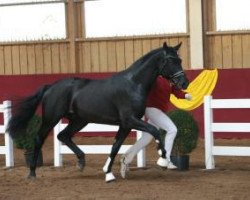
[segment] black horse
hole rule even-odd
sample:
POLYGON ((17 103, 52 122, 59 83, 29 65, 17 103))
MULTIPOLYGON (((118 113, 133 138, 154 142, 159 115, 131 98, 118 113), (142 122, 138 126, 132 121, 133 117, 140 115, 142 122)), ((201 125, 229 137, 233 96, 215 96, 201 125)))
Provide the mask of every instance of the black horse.
POLYGON ((166 153, 158 131, 155 127, 142 120, 145 110, 145 102, 149 91, 156 79, 158 75, 161 75, 170 81, 177 87, 181 89, 186 89, 189 83, 182 68, 181 61, 177 53, 181 43, 174 47, 170 47, 164 42, 163 47, 153 50, 140 58, 127 69, 116 74, 109 78, 98 80, 94 80, 82 78, 69 78, 58 81, 50 85, 45 85, 38 90, 35 94, 24 99, 18 105, 14 107, 14 113, 8 124, 8 131, 14 140, 26 127, 29 121, 36 111, 40 103, 42 104, 42 124, 37 135, 34 151, 34 157, 30 169, 29 178, 36 178, 36 164, 38 153, 41 149, 44 142, 52 128, 58 123, 61 118, 67 118, 69 122, 68 126, 58 134, 58 139, 67 145, 76 155, 78 159, 78 165, 82 170, 85 165, 85 155, 72 140, 72 136, 84 127, 89 123, 98 123, 103 124, 118 125, 119 129, 115 137, 111 152, 102 170, 106 173, 106 181, 108 182, 116 179, 111 171, 114 160, 123 142, 131 130, 134 129, 148 132, 153 135, 158 145, 158 152, 162 160, 162 165, 164 168, 166 161, 166 153))

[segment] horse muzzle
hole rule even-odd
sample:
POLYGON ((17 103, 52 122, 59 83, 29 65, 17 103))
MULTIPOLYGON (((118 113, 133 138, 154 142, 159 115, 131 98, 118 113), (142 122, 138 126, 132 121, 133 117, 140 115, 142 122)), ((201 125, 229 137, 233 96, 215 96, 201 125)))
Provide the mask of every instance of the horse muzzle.
POLYGON ((183 76, 181 76, 176 79, 171 81, 178 89, 182 89, 183 90, 187 89, 187 88, 189 85, 189 81, 186 77, 185 75, 183 76))

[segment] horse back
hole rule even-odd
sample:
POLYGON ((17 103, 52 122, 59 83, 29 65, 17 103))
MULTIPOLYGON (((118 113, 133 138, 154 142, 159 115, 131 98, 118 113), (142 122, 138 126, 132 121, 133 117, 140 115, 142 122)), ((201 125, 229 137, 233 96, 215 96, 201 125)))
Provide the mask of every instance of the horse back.
POLYGON ((43 105, 46 109, 47 110, 52 110, 52 111, 56 109, 59 110, 65 114, 70 111, 70 107, 72 102, 72 99, 76 92, 85 85, 90 81, 89 79, 79 78, 73 77, 75 78, 68 78, 57 81, 55 83, 51 84, 49 88, 45 93, 42 101, 43 105))
POLYGON ((144 92, 135 84, 127 80, 122 77, 115 77, 117 76, 108 79, 98 80, 91 80, 77 91, 73 99, 73 110, 82 118, 89 122, 101 123, 118 124, 121 120, 121 116, 125 113, 131 115, 142 116, 145 109, 145 102, 144 92))

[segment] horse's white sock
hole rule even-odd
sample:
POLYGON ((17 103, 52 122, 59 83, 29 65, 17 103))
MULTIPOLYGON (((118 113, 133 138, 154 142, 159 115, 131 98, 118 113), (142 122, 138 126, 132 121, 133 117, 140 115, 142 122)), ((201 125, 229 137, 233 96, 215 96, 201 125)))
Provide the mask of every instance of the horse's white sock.
POLYGON ((111 158, 109 156, 103 168, 103 170, 106 174, 107 173, 109 164, 110 164, 111 160, 111 158))

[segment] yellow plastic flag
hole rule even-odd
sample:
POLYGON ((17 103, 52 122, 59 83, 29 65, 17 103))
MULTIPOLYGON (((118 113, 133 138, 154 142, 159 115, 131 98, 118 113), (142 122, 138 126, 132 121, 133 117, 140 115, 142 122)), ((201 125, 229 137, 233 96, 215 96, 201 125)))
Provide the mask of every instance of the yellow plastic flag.
POLYGON ((170 99, 171 103, 177 107, 181 109, 188 110, 192 110, 196 108, 202 104, 203 103, 203 99, 205 95, 210 95, 214 89, 217 82, 218 76, 218 71, 219 70, 216 69, 212 70, 204 70, 190 83, 188 87, 185 91, 186 92, 192 95, 192 100, 190 101, 183 99, 179 99, 175 97, 175 96, 171 94, 170 99))

